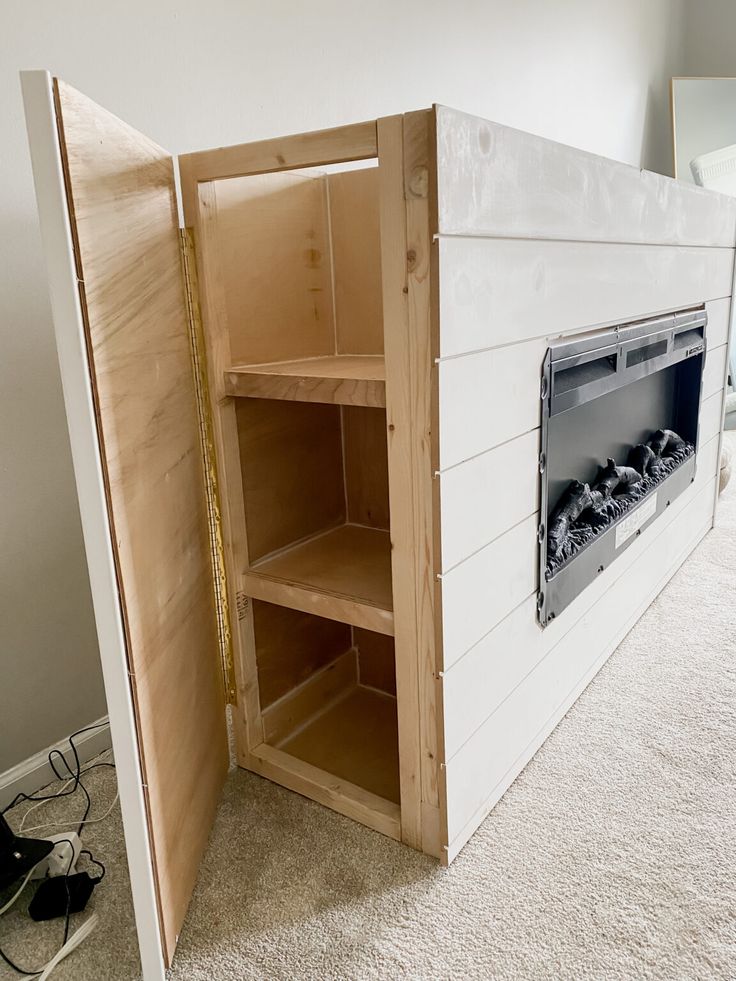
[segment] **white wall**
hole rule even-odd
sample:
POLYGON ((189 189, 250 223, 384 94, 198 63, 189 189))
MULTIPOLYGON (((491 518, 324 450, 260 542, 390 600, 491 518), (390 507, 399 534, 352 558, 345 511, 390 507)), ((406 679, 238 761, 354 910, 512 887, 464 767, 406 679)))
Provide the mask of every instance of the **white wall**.
POLYGON ((670 161, 667 82, 682 61, 682 0, 380 0, 246 1, 130 0, 124 4, 92 3, 86 0, 5 0, 0 35, 0 222, 0 293, 3 315, 0 325, 0 616, 3 671, 0 687, 0 771, 104 713, 92 617, 43 270, 17 74, 22 69, 47 67, 173 151, 179 152, 328 126, 424 107, 436 101, 628 162, 666 171, 670 161))

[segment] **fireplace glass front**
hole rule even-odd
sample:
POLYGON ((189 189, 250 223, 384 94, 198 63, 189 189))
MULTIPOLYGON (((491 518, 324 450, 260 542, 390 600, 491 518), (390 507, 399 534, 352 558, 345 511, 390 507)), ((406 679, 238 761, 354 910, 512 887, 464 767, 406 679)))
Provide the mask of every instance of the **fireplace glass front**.
POLYGON ((541 516, 539 530, 539 571, 538 616, 542 627, 558 616, 593 579, 607 568, 695 478, 698 423, 707 316, 703 309, 685 311, 595 332, 550 346, 545 359, 542 378, 541 516))

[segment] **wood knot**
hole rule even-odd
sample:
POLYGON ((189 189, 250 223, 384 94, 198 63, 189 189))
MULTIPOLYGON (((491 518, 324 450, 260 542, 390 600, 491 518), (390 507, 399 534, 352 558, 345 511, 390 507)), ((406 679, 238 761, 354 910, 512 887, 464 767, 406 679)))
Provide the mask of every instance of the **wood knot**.
POLYGON ((422 164, 413 168, 409 180, 409 190, 414 197, 424 198, 428 196, 429 176, 428 168, 422 164))

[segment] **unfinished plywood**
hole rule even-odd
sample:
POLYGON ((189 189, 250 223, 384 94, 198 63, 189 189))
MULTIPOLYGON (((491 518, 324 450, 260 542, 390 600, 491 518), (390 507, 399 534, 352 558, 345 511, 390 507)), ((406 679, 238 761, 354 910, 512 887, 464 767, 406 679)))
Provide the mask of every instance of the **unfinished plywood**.
POLYGON ((237 423, 250 563, 254 563, 266 555, 343 522, 345 518, 340 410, 337 406, 317 404, 306 406, 294 402, 253 399, 238 399, 235 408, 237 423))
MULTIPOLYGON (((356 651, 348 647, 344 652, 311 674, 305 680, 263 711, 264 741, 273 746, 278 746, 291 737, 319 715, 331 708, 335 701, 343 696, 346 691, 356 686, 358 682, 356 651)), ((335 733, 336 739, 340 733, 335 733)))
POLYGON ((170 961, 185 914, 228 764, 205 493, 175 201, 172 160, 165 151, 60 81, 56 90, 80 292, 84 316, 120 593, 124 611, 128 664, 132 682, 165 953, 170 961), (197 704, 197 727, 191 726, 191 706, 197 704))
POLYGON ((334 354, 334 329, 328 216, 325 184, 322 178, 287 173, 257 176, 216 182, 216 231, 232 364, 264 363, 334 354))
POLYGON ((258 685, 261 707, 266 708, 306 681, 317 671, 351 648, 352 640, 350 626, 280 606, 254 601, 253 615, 258 673, 258 685))
POLYGON ((399 803, 398 753, 396 699, 382 692, 356 685, 331 706, 316 716, 278 746, 282 751, 321 769, 356 784, 375 795, 395 803, 399 803))
POLYGON ((346 406, 342 411, 347 519, 352 523, 387 530, 390 525, 386 419, 385 412, 363 407, 346 406))
POLYGON ((353 638, 358 657, 358 671, 360 683, 364 686, 377 689, 391 695, 396 696, 396 679, 395 646, 392 638, 359 628, 353 628, 353 638))
POLYGON ((609 242, 732 247, 736 244, 736 202, 687 184, 451 109, 437 106, 437 162, 439 193, 439 231, 444 234, 489 236, 537 240, 556 239, 583 242, 609 242))
POLYGON ((381 355, 384 351, 379 208, 379 169, 375 167, 331 174, 327 178, 329 199, 336 325, 336 349, 339 354, 381 355))
POLYGON ((264 398, 349 405, 380 407, 385 406, 385 369, 383 356, 328 355, 323 357, 245 366, 235 366, 225 373, 225 391, 229 396, 264 398))
POLYGON ((342 525, 334 529, 309 538, 260 561, 251 566, 249 578, 266 578, 351 602, 357 607, 368 606, 390 613, 392 606, 390 563, 390 540, 387 532, 355 525, 342 525))

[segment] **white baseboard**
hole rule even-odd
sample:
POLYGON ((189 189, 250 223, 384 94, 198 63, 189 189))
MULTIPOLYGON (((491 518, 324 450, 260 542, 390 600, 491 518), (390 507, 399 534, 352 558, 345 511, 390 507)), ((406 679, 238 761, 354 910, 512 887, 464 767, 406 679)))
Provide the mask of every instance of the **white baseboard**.
MULTIPOLYGON (((68 738, 33 755, 0 775, 0 809, 4 808, 20 793, 33 794, 57 779, 48 761, 48 754, 53 749, 58 749, 64 756, 70 766, 74 768, 74 758, 68 738)), ((108 717, 106 716, 90 724, 102 727, 81 734, 75 738, 75 745, 82 765, 111 746, 111 741, 108 717)))

